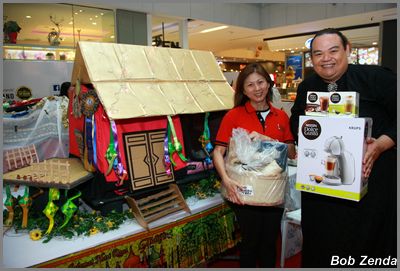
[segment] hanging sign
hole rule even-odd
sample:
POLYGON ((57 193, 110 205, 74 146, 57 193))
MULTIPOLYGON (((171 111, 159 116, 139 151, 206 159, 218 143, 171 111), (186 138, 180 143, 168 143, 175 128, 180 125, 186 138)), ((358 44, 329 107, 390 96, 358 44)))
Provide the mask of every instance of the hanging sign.
POLYGON ((25 86, 22 86, 18 88, 16 92, 16 96, 22 100, 26 100, 31 98, 32 97, 32 93, 31 89, 25 86))

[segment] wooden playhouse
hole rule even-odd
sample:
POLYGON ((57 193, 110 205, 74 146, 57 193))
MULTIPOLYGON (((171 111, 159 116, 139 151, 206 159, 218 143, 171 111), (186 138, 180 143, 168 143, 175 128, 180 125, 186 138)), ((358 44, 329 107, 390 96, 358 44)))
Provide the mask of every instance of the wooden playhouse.
POLYGON ((69 118, 70 154, 81 157, 86 170, 103 174, 107 182, 115 183, 116 192, 123 183, 129 182, 129 186, 132 191, 168 184, 168 189, 137 201, 131 197, 126 198, 137 220, 143 227, 148 228, 148 223, 167 214, 181 209, 189 211, 174 181, 174 171, 185 167, 185 153, 189 151, 182 145, 184 132, 179 117, 183 115, 227 110, 233 107, 233 90, 227 82, 211 52, 190 50, 109 43, 79 42, 77 47, 72 79, 74 87, 70 92, 69 118))

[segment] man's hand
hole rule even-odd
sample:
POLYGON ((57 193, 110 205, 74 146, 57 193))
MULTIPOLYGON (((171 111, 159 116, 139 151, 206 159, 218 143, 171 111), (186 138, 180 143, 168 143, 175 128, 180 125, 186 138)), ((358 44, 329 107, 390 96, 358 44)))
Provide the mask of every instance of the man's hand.
POLYGON ((372 138, 367 138, 366 142, 367 144, 367 148, 364 156, 363 163, 363 174, 365 178, 368 178, 370 174, 373 167, 374 163, 379 157, 381 153, 394 146, 395 144, 391 138, 385 135, 381 135, 378 139, 372 138))

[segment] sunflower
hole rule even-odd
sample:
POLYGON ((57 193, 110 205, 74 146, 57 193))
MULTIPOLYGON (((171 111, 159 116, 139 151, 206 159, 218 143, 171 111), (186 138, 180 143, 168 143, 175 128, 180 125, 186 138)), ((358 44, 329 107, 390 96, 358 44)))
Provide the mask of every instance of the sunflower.
POLYGON ((207 197, 205 193, 201 192, 197 191, 199 192, 196 192, 196 196, 200 199, 205 199, 207 197))
POLYGON ((102 221, 102 217, 97 217, 96 220, 96 222, 101 222, 102 221))
POLYGON ((42 237, 42 231, 39 229, 33 229, 35 230, 31 230, 29 234, 30 238, 34 241, 40 240, 42 237))
POLYGON ((90 229, 89 233, 90 235, 94 235, 98 233, 100 231, 95 227, 94 227, 90 229))
POLYGON ((107 221, 106 224, 108 228, 112 228, 114 225, 115 224, 111 221, 107 221))

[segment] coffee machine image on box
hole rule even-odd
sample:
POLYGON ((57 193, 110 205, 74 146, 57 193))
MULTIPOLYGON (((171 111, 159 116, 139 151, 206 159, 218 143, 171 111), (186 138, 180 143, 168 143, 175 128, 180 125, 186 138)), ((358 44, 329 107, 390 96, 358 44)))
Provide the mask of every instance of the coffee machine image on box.
POLYGON ((344 143, 341 137, 333 136, 325 140, 324 147, 324 151, 328 154, 325 160, 321 161, 325 166, 325 173, 323 176, 323 183, 330 185, 350 185, 354 183, 355 177, 355 161, 353 155, 345 149, 344 143))

